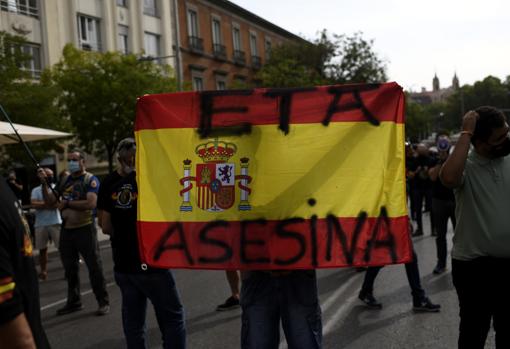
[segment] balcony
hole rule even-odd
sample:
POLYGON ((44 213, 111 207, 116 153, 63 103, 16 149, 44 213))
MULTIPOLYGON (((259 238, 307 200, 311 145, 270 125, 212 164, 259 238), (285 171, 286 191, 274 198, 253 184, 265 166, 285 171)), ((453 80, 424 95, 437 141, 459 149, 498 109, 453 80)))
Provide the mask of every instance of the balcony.
POLYGON ((213 54, 215 58, 222 60, 226 60, 227 56, 226 52, 226 48, 225 45, 219 44, 213 44, 213 54))
POLYGON ((195 36, 189 36, 189 48, 191 52, 202 54, 204 50, 203 45, 203 39, 195 36))
POLYGON ((243 65, 243 67, 246 63, 245 52, 240 50, 234 50, 233 59, 234 63, 238 65, 243 65))
POLYGON ((261 57, 259 56, 252 55, 251 58, 251 65, 253 69, 257 70, 261 68, 262 64, 261 57))

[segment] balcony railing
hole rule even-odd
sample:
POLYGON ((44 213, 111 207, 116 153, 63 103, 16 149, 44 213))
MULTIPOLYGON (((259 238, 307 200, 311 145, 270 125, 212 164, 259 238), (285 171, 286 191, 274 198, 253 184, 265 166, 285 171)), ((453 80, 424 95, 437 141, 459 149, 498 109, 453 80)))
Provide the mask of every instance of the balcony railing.
POLYGON ((219 59, 224 60, 227 58, 226 49, 225 45, 219 44, 213 44, 213 54, 215 58, 219 59))
POLYGON ((27 0, 0 0, 0 10, 25 15, 35 18, 39 18, 38 10, 37 6, 30 6, 27 0))
POLYGON ((246 61, 245 54, 245 52, 240 50, 234 50, 234 52, 233 59, 235 64, 241 65, 245 65, 246 61))
POLYGON ((195 36, 189 36, 189 47, 191 51, 198 53, 203 53, 203 39, 195 36))
POLYGON ((252 55, 251 58, 251 64, 253 69, 260 69, 262 65, 261 57, 259 56, 252 55))

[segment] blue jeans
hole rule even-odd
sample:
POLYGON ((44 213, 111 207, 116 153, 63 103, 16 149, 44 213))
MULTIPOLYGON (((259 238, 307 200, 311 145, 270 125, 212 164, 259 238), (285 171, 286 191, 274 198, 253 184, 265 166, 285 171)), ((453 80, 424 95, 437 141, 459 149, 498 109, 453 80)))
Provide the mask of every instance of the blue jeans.
POLYGON ((147 348, 146 335, 146 320, 147 298, 153 303, 158 324, 162 334, 163 348, 176 348, 183 349, 186 345, 186 339, 184 313, 182 306, 172 273, 168 271, 165 272, 141 273, 125 273, 115 272, 115 280, 121 291, 122 297, 122 317, 124 333, 126 338, 127 348, 147 348))
POLYGON ((248 277, 243 279, 240 299, 243 312, 242 317, 241 345, 242 349, 278 349, 280 338, 279 330, 281 321, 289 349, 320 349, 322 345, 322 332, 321 311, 318 300, 316 275, 314 270, 292 271, 286 274, 281 274, 259 271, 248 272, 248 277))

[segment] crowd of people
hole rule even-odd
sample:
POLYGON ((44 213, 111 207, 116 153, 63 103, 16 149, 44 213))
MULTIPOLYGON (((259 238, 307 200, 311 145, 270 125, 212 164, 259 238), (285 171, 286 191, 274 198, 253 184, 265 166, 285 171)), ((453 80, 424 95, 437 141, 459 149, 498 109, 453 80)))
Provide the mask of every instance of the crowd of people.
MULTIPOLYGON (((89 272, 90 283, 98 304, 96 315, 103 316, 111 312, 97 236, 96 222, 110 238, 114 265, 114 276, 122 297, 122 324, 128 348, 147 348, 146 313, 148 300, 153 304, 164 348, 186 348, 186 330, 183 307, 171 270, 147 267, 140 259, 136 229, 138 193, 135 168, 136 143, 132 138, 126 138, 117 145, 118 168, 101 182, 86 169, 84 153, 79 148, 68 151, 68 173, 64 173, 57 184, 53 184, 53 172, 46 168, 37 169, 40 184, 31 191, 31 204, 35 212, 35 246, 39 251, 39 275, 32 257, 32 242, 19 197, 23 186, 12 171, 6 181, 0 181, 0 339, 3 348, 50 348, 41 323, 37 278, 44 281, 48 276, 47 262, 48 258, 47 247, 50 241, 58 247, 68 286, 66 304, 56 312, 60 316, 82 310, 79 271, 81 256, 89 272)), ((435 146, 430 148, 426 144, 406 145, 406 168, 412 236, 424 235, 423 212, 430 212, 431 234, 436 238, 437 262, 433 269, 434 274, 443 274, 447 266, 448 249, 446 236, 449 220, 455 229, 452 254, 452 276, 459 300, 460 312, 459 348, 483 348, 492 319, 494 324, 497 348, 510 348, 509 305, 505 300, 510 290, 505 278, 510 262, 510 216, 506 211, 510 205, 510 150, 509 127, 503 112, 491 107, 481 107, 464 115, 460 137, 453 148, 448 133, 438 134, 435 146)), ((273 271, 230 271, 226 273, 232 295, 217 307, 218 311, 242 307, 241 348, 278 348, 280 325, 284 331, 289 348, 322 348, 322 323, 315 270, 273 271)), ((413 249, 413 260, 405 265, 415 311, 439 312, 440 306, 429 299, 421 284, 417 255, 413 249)), ((374 284, 381 267, 368 267, 358 297, 368 307, 380 309, 383 305, 374 297, 374 284)))

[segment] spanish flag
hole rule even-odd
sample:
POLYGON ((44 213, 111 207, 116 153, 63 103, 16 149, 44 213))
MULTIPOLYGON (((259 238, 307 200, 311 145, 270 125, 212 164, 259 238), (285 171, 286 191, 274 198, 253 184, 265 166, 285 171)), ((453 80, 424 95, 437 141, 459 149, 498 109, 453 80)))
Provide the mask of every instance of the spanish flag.
POLYGON ((143 96, 138 100, 135 133, 137 143, 138 233, 142 260, 150 266, 168 268, 232 269, 302 269, 392 264, 410 262, 412 249, 409 235, 405 182, 404 123, 404 93, 397 83, 323 86, 314 88, 187 92, 143 96))

